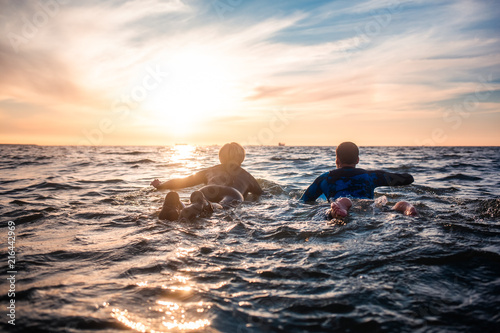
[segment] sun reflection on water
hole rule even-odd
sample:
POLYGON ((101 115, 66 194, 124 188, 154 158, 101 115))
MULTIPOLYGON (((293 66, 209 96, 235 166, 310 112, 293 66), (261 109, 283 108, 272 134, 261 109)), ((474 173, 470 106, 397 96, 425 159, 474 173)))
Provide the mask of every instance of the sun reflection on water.
POLYGON ((196 318, 195 314, 203 313, 211 307, 202 301, 195 303, 187 303, 181 306, 179 303, 170 301, 156 301, 158 307, 150 308, 151 313, 155 313, 162 314, 162 318, 157 320, 158 324, 155 325, 153 320, 149 319, 142 319, 129 313, 128 310, 122 310, 113 307, 111 316, 126 326, 138 332, 148 332, 155 333, 166 332, 161 330, 155 329, 151 326, 160 326, 159 324, 161 321, 161 326, 165 328, 169 331, 173 330, 190 331, 196 331, 208 327, 211 323, 208 319, 196 318))
POLYGON ((112 311, 112 316, 120 322, 124 324, 126 326, 139 332, 147 332, 146 326, 140 322, 136 322, 132 320, 129 319, 129 315, 127 310, 121 310, 117 308, 113 308, 112 311))
MULTIPOLYGON (((193 331, 198 331, 211 325, 210 321, 204 317, 208 315, 207 311, 211 308, 210 304, 201 300, 191 301, 197 296, 193 293, 196 288, 189 282, 190 277, 178 274, 170 277, 170 282, 160 287, 167 292, 162 294, 161 299, 156 301, 154 306, 151 306, 147 309, 145 318, 143 311, 130 311, 126 309, 112 308, 111 316, 126 326, 138 332, 149 332, 153 333, 182 331, 186 332, 193 331)), ((142 281, 135 284, 142 288, 150 288, 147 281, 142 281)))
POLYGON ((197 250, 195 249, 197 248, 183 248, 181 247, 177 249, 175 253, 176 257, 180 258, 185 257, 186 257, 191 253, 197 250))
MULTIPOLYGON (((164 312, 170 318, 163 317, 164 321, 161 323, 170 330, 175 328, 181 330, 198 330, 207 326, 211 323, 206 319, 200 319, 192 321, 188 321, 186 317, 186 313, 185 309, 180 306, 177 303, 168 301, 157 301, 157 305, 158 304, 165 307, 159 309, 160 312, 164 312)), ((204 311, 204 303, 205 302, 201 301, 196 304, 196 312, 200 313, 204 311)), ((207 308, 211 308, 208 305, 207 308)))
POLYGON ((180 323, 176 323, 164 322, 163 325, 164 325, 169 329, 177 328, 181 330, 198 330, 207 326, 211 323, 207 320, 198 320, 194 322, 180 323))
POLYGON ((175 145, 173 151, 172 150, 173 155, 171 157, 172 161, 178 163, 192 160, 192 158, 196 149, 196 147, 191 145, 187 145, 181 144, 183 145, 175 145))
POLYGON ((196 157, 196 153, 197 151, 196 146, 182 144, 178 144, 173 147, 173 149, 168 152, 167 158, 171 164, 175 164, 175 171, 171 172, 170 176, 171 178, 184 177, 191 174, 201 167, 201 163, 196 157))

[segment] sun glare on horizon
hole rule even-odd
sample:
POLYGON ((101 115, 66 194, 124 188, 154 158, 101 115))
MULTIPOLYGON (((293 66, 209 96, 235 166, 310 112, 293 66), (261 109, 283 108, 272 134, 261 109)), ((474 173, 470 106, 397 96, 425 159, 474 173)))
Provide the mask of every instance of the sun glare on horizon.
POLYGON ((152 96, 144 102, 143 107, 148 113, 153 126, 160 126, 167 129, 170 133, 180 136, 195 132, 201 125, 209 119, 225 115, 232 111, 240 98, 234 86, 236 72, 230 70, 231 62, 215 52, 211 53, 199 48, 188 48, 171 57, 162 67, 168 69, 169 76, 166 81, 153 92, 152 96))

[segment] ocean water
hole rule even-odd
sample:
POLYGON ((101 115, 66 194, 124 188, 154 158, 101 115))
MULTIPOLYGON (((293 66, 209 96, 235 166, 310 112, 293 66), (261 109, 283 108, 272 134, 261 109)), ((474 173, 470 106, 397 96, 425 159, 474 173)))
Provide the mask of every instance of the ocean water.
MULTIPOLYGON (((377 188, 376 198, 386 197, 389 206, 399 200, 411 201, 420 212, 419 218, 407 217, 379 207, 370 200, 358 200, 345 221, 324 221, 321 216, 329 204, 304 205, 297 200, 308 185, 320 174, 334 168, 334 149, 330 147, 248 147, 243 167, 255 176, 266 192, 261 198, 244 202, 241 206, 187 223, 159 221, 157 217, 165 194, 148 186, 152 179, 182 177, 217 163, 218 147, 61 147, 2 145, 0 149, 0 232, 3 260, 0 288, 1 317, 0 330, 9 332, 279 332, 500 332, 500 147, 362 147, 359 167, 411 173, 416 181, 410 186, 377 188), (8 259, 8 226, 15 226, 15 254, 8 259), (11 309, 7 308, 15 300, 14 323, 11 309)), ((178 191, 186 203, 194 187, 178 191)))

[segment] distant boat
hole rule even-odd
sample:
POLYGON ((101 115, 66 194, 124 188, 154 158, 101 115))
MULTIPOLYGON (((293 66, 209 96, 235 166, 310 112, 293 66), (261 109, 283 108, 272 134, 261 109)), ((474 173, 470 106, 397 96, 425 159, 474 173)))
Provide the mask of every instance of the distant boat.
POLYGON ((279 141, 278 146, 285 146, 285 143, 280 142, 279 141))

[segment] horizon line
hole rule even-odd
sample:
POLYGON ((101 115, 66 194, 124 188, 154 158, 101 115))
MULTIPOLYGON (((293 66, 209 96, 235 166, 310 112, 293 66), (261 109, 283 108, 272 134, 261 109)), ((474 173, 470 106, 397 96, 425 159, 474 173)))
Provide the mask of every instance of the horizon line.
MULTIPOLYGON (((65 144, 45 144, 23 143, 0 143, 0 146, 5 146, 9 145, 16 146, 29 146, 52 147, 87 147, 91 148, 104 147, 165 147, 182 145, 193 146, 220 146, 225 145, 217 143, 211 144, 198 144, 182 143, 170 144, 160 145, 162 144, 154 145, 140 145, 142 144, 134 145, 129 145, 125 144, 121 145, 87 145, 65 144)), ((433 147, 437 148, 442 147, 500 147, 500 143, 499 145, 357 145, 360 147, 433 147)), ((291 145, 279 146, 278 144, 272 145, 261 145, 251 144, 249 145, 242 145, 248 147, 335 147, 339 145, 291 145)))

